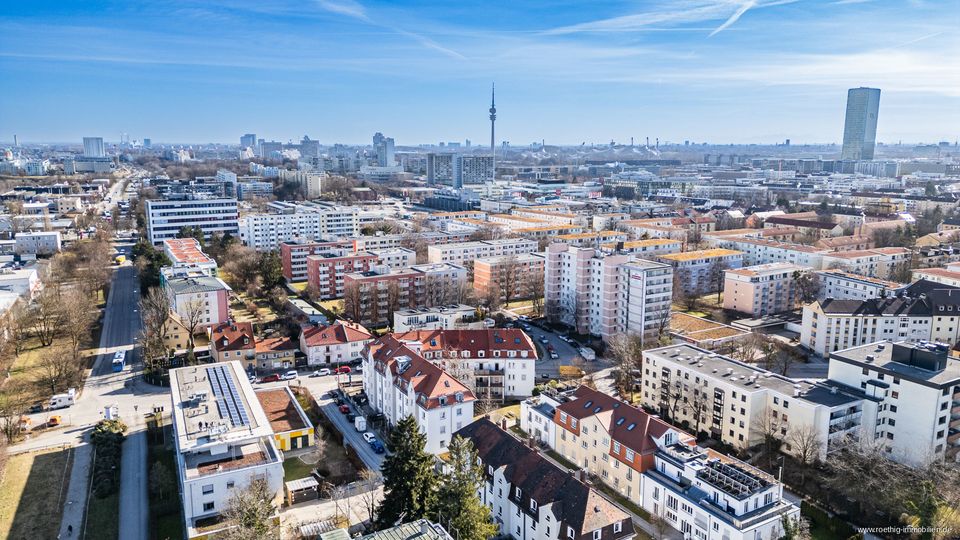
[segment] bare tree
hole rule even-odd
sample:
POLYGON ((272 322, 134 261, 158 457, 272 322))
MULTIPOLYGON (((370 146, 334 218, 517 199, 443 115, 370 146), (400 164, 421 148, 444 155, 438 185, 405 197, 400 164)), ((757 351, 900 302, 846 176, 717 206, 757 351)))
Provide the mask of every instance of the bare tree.
POLYGON ((55 291, 44 289, 38 296, 32 306, 30 318, 32 322, 34 334, 44 347, 51 345, 58 331, 60 330, 63 319, 63 311, 55 291))
POLYGON ((79 365, 73 357, 65 351, 57 348, 50 348, 41 355, 37 368, 37 383, 49 389, 52 394, 56 394, 61 389, 65 389, 74 381, 79 371, 79 365))
POLYGON ((20 435, 21 425, 20 421, 22 416, 27 409, 28 405, 28 397, 24 387, 21 385, 10 385, 5 388, 3 393, 0 393, 0 431, 4 436, 5 441, 9 443, 17 439, 20 435))
POLYGON ((525 276, 523 280, 523 294, 531 300, 533 313, 535 317, 542 317, 544 314, 544 301, 545 283, 544 276, 529 271, 525 276))
POLYGON ((18 300, 8 312, 6 328, 8 336, 8 340, 16 356, 18 356, 24 349, 33 325, 32 314, 32 310, 24 303, 18 300))
POLYGON ((187 339, 188 341, 188 350, 192 353, 195 347, 195 336, 199 329, 203 321, 204 315, 206 310, 201 296, 192 296, 181 305, 181 310, 178 310, 182 321, 188 333, 187 339))
POLYGON ((712 395, 705 390, 700 388, 695 388, 693 392, 693 396, 690 403, 692 409, 692 413, 695 435, 698 437, 701 431, 701 427, 710 415, 712 408, 712 395))
POLYGON ((363 300, 363 294, 359 284, 353 281, 345 283, 344 287, 343 304, 343 312, 346 317, 351 320, 358 323, 362 322, 363 316, 363 310, 362 306, 363 300))
POLYGON ((762 448, 767 457, 770 466, 772 467, 773 459, 773 455, 779 451, 782 441, 783 431, 786 427, 785 423, 777 412, 765 406, 761 411, 754 415, 749 427, 750 435, 744 443, 743 447, 746 448, 754 440, 759 437, 761 441, 762 448))
POLYGON ((62 328, 62 332, 68 339, 72 356, 75 360, 79 358, 80 348, 84 340, 89 337, 91 328, 97 317, 96 312, 89 297, 74 288, 62 298, 62 315, 65 323, 62 328))
POLYGON ((616 367, 615 372, 615 383, 621 396, 626 396, 629 391, 631 396, 635 384, 642 384, 642 359, 643 339, 639 334, 631 333, 614 335, 609 341, 606 350, 606 356, 612 359, 616 367))
POLYGON ((170 300, 166 293, 159 287, 151 287, 140 301, 140 309, 143 326, 140 339, 144 361, 149 368, 153 370, 156 359, 166 355, 166 350, 164 338, 168 331, 168 324, 172 324, 170 300))
POLYGON ((276 537, 278 533, 278 526, 275 517, 276 511, 272 504, 274 497, 265 480, 253 480, 245 489, 235 489, 222 514, 224 518, 235 526, 217 535, 228 540, 251 540, 276 537))
POLYGON ((377 510, 383 498, 382 490, 378 489, 381 483, 380 475, 376 472, 369 469, 363 469, 360 474, 361 482, 365 485, 360 495, 363 507, 366 511, 371 524, 376 522, 377 510))
POLYGON ((747 337, 737 340, 734 344, 734 349, 730 355, 744 363, 755 364, 761 363, 774 354, 776 348, 772 340, 760 333, 754 332, 747 337))
POLYGON ((520 276, 518 274, 520 267, 516 256, 511 255, 504 258, 497 273, 496 280, 496 288, 499 288, 498 293, 504 304, 509 305, 519 295, 521 288, 520 276))
POLYGON ((797 290, 796 296, 799 302, 805 305, 817 299, 819 295, 821 287, 820 275, 811 271, 803 272, 798 270, 793 273, 793 280, 797 290))
POLYGON ((817 429, 813 425, 805 424, 805 425, 790 428, 785 440, 786 444, 790 446, 790 452, 800 463, 802 467, 801 480, 802 485, 805 481, 806 468, 812 465, 819 459, 821 449, 823 445, 823 441, 817 429))
POLYGON ((717 293, 717 302, 720 302, 724 286, 725 272, 729 266, 727 262, 721 258, 717 257, 711 263, 709 269, 709 286, 713 291, 714 287, 717 293))

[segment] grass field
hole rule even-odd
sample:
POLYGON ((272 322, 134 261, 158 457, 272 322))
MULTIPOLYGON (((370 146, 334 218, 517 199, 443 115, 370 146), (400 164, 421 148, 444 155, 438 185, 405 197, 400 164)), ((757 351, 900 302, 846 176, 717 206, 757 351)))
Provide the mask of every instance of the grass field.
POLYGON ((283 463, 284 471, 284 481, 288 481, 303 478, 309 477, 311 472, 316 466, 316 464, 308 464, 303 461, 297 456, 292 456, 285 459, 283 463))
POLYGON ((83 540, 111 540, 119 537, 119 493, 115 493, 105 498, 101 499, 91 495, 87 509, 85 534, 83 540))
POLYGON ((56 538, 59 532, 63 507, 73 456, 73 449, 58 449, 47 451, 11 456, 6 466, 3 478, 0 482, 0 540, 28 538, 56 538))

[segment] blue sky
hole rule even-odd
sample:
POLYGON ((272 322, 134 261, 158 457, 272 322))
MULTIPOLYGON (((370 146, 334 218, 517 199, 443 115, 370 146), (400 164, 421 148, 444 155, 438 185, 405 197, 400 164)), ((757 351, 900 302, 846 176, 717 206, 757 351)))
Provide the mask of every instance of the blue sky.
POLYGON ((570 144, 651 139, 721 142, 833 142, 841 139, 846 88, 871 85, 882 89, 878 139, 885 142, 955 140, 960 134, 960 2, 949 1, 803 0, 510 1, 235 0, 67 1, 32 0, 5 3, 0 23, 0 140, 78 141, 82 135, 149 137, 154 141, 235 142, 243 132, 283 141, 306 134, 323 142, 368 142, 376 130, 394 137, 399 145, 469 139, 480 144, 489 139, 487 112, 491 81, 497 83, 498 138, 516 145, 537 141, 570 144))

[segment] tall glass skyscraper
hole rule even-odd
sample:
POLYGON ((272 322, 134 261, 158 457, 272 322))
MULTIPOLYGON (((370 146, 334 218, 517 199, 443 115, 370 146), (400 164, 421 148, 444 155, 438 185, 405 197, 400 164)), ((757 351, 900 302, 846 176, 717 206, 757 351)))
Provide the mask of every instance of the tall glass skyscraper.
POLYGON ((872 160, 874 156, 880 93, 880 89, 861 87, 848 90, 848 93, 841 158, 845 160, 872 160))

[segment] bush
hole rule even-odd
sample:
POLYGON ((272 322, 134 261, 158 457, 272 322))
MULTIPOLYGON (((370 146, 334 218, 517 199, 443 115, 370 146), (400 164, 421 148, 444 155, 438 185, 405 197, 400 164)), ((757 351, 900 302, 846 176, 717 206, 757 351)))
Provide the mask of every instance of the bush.
POLYGON ((93 491, 98 498, 105 498, 117 492, 119 487, 122 444, 125 438, 123 433, 126 429, 125 423, 118 420, 102 420, 95 427, 91 435, 91 440, 95 450, 95 458, 92 475, 93 491))
POLYGON ((835 516, 831 516, 824 510, 804 500, 801 503, 801 514, 811 521, 811 528, 828 531, 833 537, 846 539, 851 538, 860 538, 856 529, 848 523, 835 516))

